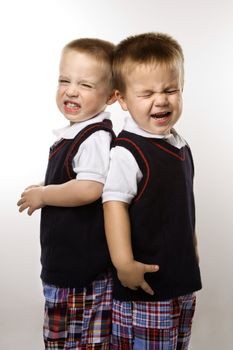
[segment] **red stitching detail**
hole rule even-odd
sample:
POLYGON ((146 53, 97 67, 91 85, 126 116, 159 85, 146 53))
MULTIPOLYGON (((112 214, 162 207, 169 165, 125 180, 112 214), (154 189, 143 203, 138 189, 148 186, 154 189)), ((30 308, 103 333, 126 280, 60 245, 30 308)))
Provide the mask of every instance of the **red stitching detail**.
POLYGON ((184 152, 183 156, 180 156, 164 147, 159 144, 155 142, 151 141, 151 143, 155 145, 159 148, 170 154, 179 159, 182 161, 186 160, 185 159, 185 154, 184 152))
POLYGON ((60 152, 60 149, 64 146, 67 141, 68 140, 64 140, 61 144, 54 152, 49 155, 49 161, 59 150, 60 152))
POLYGON ((88 128, 82 133, 80 135, 76 141, 75 144, 73 144, 72 148, 70 150, 66 159, 66 167, 67 173, 70 179, 72 179, 72 176, 71 178, 69 167, 68 162, 70 155, 72 152, 74 148, 79 141, 88 131, 93 129, 97 127, 97 126, 101 126, 104 124, 100 123, 98 124, 94 124, 88 128))
POLYGON ((141 197, 143 193, 144 192, 149 180, 150 172, 149 166, 148 162, 140 148, 132 141, 130 139, 124 138, 118 138, 116 139, 121 141, 122 140, 131 143, 137 150, 145 163, 147 172, 147 174, 144 185, 140 192, 138 194, 134 199, 134 202, 138 201, 141 197))

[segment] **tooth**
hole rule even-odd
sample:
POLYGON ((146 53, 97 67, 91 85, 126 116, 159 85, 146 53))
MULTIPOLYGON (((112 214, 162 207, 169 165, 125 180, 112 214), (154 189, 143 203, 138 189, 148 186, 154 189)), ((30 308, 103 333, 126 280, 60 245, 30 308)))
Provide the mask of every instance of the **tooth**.
POLYGON ((68 103, 68 106, 71 107, 76 107, 77 105, 73 103, 68 103))

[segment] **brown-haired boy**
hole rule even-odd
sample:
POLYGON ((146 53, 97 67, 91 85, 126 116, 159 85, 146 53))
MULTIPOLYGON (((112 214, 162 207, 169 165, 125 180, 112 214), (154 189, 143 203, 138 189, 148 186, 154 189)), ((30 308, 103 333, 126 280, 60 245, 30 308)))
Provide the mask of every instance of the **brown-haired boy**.
POLYGON ((193 163, 190 149, 186 142, 173 128, 182 113, 182 94, 184 78, 183 53, 179 43, 168 35, 161 33, 146 33, 126 38, 117 45, 113 62, 113 73, 118 100, 123 110, 129 112, 123 130, 117 137, 111 156, 110 168, 104 189, 103 196, 106 234, 111 257, 115 268, 113 292, 113 319, 112 342, 113 349, 118 350, 136 349, 187 350, 191 332, 191 326, 195 305, 195 292, 201 288, 201 283, 196 246, 194 197, 193 192, 193 163))
POLYGON ((93 38, 81 38, 68 43, 62 51, 60 62, 60 71, 56 99, 59 110, 69 122, 68 126, 56 132, 57 140, 50 150, 49 160, 44 184, 39 186, 31 186, 22 193, 21 198, 18 203, 20 213, 27 208, 29 216, 36 210, 42 208, 41 217, 41 261, 42 267, 41 278, 43 282, 45 301, 44 340, 46 349, 109 349, 109 344, 111 329, 112 284, 109 270, 110 260, 104 233, 103 213, 101 199, 102 191, 109 165, 109 154, 111 141, 114 136, 109 116, 109 112, 105 112, 105 108, 115 101, 112 80, 112 61, 114 46, 111 42, 93 38))

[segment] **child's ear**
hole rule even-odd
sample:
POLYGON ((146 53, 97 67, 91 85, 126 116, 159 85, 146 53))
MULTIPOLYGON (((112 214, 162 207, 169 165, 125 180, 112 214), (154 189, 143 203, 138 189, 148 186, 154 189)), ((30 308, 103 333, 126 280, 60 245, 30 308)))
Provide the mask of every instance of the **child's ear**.
POLYGON ((115 94, 116 96, 117 101, 118 101, 121 106, 121 107, 124 111, 128 111, 127 104, 125 101, 124 96, 119 92, 121 91, 116 90, 115 94))
POLYGON ((116 103, 117 98, 115 93, 115 89, 109 97, 107 101, 107 105, 110 105, 114 103, 115 101, 116 103))

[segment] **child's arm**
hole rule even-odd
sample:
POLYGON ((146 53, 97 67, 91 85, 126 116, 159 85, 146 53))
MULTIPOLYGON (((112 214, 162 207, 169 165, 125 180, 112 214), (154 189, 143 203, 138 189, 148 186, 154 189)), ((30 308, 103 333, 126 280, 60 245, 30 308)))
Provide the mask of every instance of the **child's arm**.
POLYGON ((68 207, 80 206, 88 204, 96 200, 101 197, 102 192, 103 188, 103 184, 97 181, 79 180, 74 179, 67 182, 63 184, 56 185, 40 186, 33 186, 28 188, 22 193, 21 198, 18 202, 19 210, 21 212, 28 208, 28 215, 30 215, 37 209, 39 209, 47 205, 55 206, 68 207))
POLYGON ((104 210, 105 226, 106 236, 111 257, 113 264, 117 270, 118 276, 123 286, 136 290, 139 286, 146 292, 153 296, 154 292, 145 280, 143 275, 147 272, 156 272, 160 268, 156 265, 147 265, 134 260, 131 243, 130 221, 128 211, 128 204, 118 201, 108 201, 103 204, 104 210))
POLYGON ((109 152, 111 139, 111 135, 107 131, 99 130, 86 139, 80 146, 78 152, 75 156, 73 162, 73 171, 77 174, 77 178, 59 185, 50 185, 33 188, 31 186, 25 189, 21 196, 21 198, 18 202, 19 210, 21 212, 28 208, 28 214, 30 215, 37 209, 39 209, 47 205, 56 206, 67 207, 82 206, 93 202, 101 197, 102 192, 109 164, 109 152))

